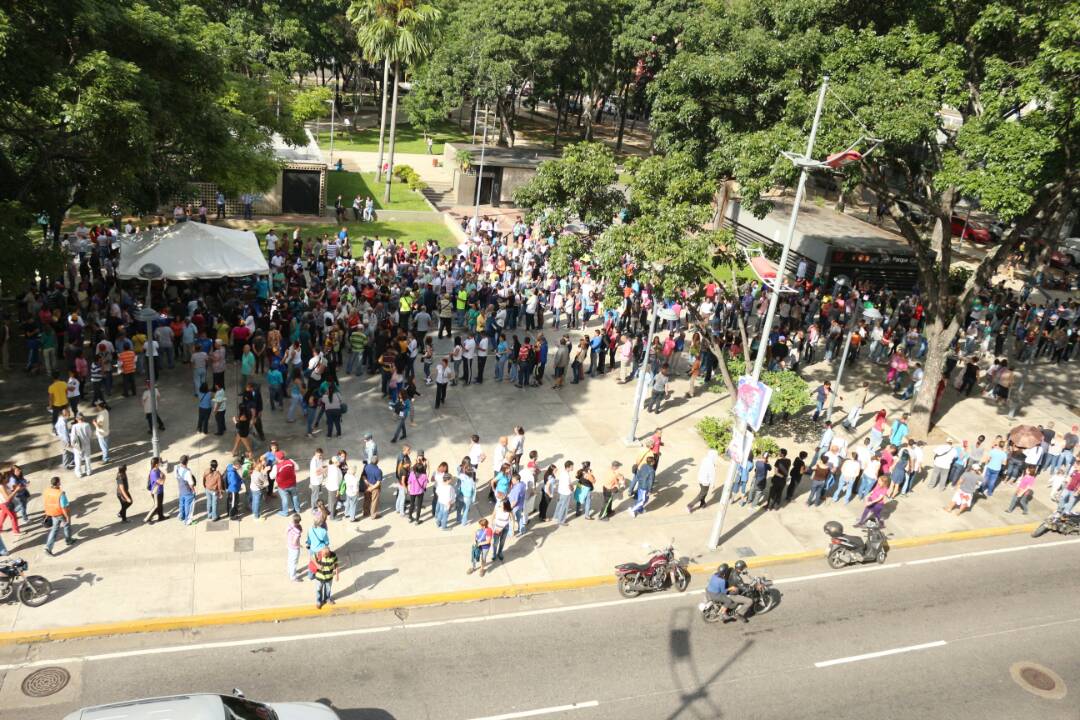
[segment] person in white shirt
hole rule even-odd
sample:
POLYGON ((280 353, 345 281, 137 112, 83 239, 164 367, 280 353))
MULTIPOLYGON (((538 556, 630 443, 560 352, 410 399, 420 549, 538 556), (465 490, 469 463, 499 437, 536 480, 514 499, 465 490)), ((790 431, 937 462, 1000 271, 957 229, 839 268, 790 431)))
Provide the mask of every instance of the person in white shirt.
POLYGON ((336 519, 336 511, 339 490, 343 477, 339 457, 334 457, 327 465, 325 469, 325 484, 328 497, 327 506, 329 515, 329 519, 336 519))
POLYGON ((446 395, 448 386, 453 377, 453 372, 449 365, 449 358, 444 357, 435 369, 436 394, 435 403, 435 408, 437 409, 446 402, 446 395))
POLYGON ((102 455, 101 459, 103 463, 109 463, 109 457, 110 416, 107 404, 103 401, 98 401, 96 405, 98 412, 93 421, 95 432, 102 455))
POLYGON ((492 464, 492 477, 498 473, 504 464, 508 462, 509 454, 508 436, 501 436, 493 449, 492 464))
POLYGON ((554 515, 554 518, 561 527, 566 525, 566 519, 571 500, 573 496, 574 483, 573 476, 573 461, 567 461, 562 469, 557 472, 557 485, 556 487, 558 498, 554 515))
POLYGON ((70 412, 68 408, 64 408, 58 417, 54 427, 55 433, 61 445, 61 467, 70 469, 75 467, 68 421, 70 417, 70 412))
POLYGON ((315 508, 321 495, 321 489, 327 475, 327 467, 322 448, 317 448, 309 463, 310 493, 310 507, 315 508))
POLYGON ((74 453, 76 477, 90 476, 92 471, 90 460, 92 452, 92 428, 84 415, 80 413, 72 427, 70 433, 71 445, 74 453))
POLYGON ((833 497, 833 503, 838 502, 840 496, 845 495, 845 504, 850 503, 851 498, 862 469, 857 457, 857 452, 852 452, 848 458, 844 460, 840 467, 840 479, 833 497))
POLYGON ((463 342, 462 350, 464 385, 470 385, 472 378, 473 363, 476 357, 477 348, 474 334, 470 332, 463 342))
POLYGON ((483 381, 483 376, 490 348, 490 341, 488 335, 482 335, 476 346, 477 358, 477 373, 475 382, 480 385, 483 381))
POLYGON ((353 522, 357 522, 357 517, 360 481, 360 469, 357 467, 351 467, 344 473, 344 482, 346 494, 345 501, 345 509, 344 516, 349 520, 353 522))
POLYGON ((943 488, 947 483, 949 471, 957 456, 957 451, 955 446, 949 442, 935 447, 932 452, 931 469, 928 481, 928 487, 933 488, 938 486, 939 482, 943 483, 943 488))

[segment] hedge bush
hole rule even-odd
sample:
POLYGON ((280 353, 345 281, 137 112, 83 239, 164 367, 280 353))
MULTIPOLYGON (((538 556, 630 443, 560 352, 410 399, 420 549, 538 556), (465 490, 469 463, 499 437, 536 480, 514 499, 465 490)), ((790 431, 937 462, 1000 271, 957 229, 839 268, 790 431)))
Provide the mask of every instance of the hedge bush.
MULTIPOLYGON (((733 431, 733 424, 731 420, 721 419, 716 417, 708 416, 699 421, 696 426, 699 433, 709 447, 724 454, 731 440, 733 431)), ((778 453, 780 448, 777 442, 771 437, 756 435, 752 447, 755 455, 759 455, 765 452, 778 453)))
MULTIPOLYGON (((788 370, 782 371, 764 371, 761 376, 761 381, 772 388, 773 392, 769 407, 773 414, 778 415, 786 414, 791 415, 795 414, 811 403, 811 394, 809 384, 795 372, 788 370)), ((741 357, 727 358, 727 365, 733 381, 737 383, 739 377, 746 373, 746 365, 741 357)), ((725 388, 721 384, 713 386, 719 391, 727 392, 725 388)))
POLYGON ((393 171, 393 175, 401 181, 405 183, 411 189, 415 191, 420 191, 428 187, 421 179, 414 169, 407 165, 396 165, 393 171))

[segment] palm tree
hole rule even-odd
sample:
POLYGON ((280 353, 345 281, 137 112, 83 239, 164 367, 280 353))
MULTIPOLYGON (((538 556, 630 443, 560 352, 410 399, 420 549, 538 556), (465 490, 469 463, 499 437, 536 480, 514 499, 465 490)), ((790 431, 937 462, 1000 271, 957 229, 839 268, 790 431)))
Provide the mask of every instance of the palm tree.
POLYGON ((383 130, 385 123, 387 89, 386 82, 388 66, 392 63, 394 77, 391 110, 388 165, 384 202, 389 203, 393 169, 399 84, 401 77, 401 65, 414 63, 426 57, 432 50, 442 12, 434 2, 422 0, 353 0, 348 11, 348 18, 357 30, 358 44, 369 61, 383 60, 384 64, 384 80, 379 152, 379 173, 382 169, 383 130))

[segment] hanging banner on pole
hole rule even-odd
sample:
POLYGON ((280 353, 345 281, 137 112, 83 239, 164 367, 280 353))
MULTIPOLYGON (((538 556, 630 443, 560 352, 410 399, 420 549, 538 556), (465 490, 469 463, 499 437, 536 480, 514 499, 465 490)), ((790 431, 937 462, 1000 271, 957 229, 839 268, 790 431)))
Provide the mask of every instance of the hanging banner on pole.
POLYGON ((739 377, 736 400, 733 410, 735 416, 745 421, 750 428, 755 432, 759 430, 772 396, 772 389, 767 385, 748 376, 739 377))
POLYGON ((749 454, 750 447, 752 440, 752 436, 748 433, 734 433, 726 450, 726 454, 734 464, 740 465, 745 461, 749 454))

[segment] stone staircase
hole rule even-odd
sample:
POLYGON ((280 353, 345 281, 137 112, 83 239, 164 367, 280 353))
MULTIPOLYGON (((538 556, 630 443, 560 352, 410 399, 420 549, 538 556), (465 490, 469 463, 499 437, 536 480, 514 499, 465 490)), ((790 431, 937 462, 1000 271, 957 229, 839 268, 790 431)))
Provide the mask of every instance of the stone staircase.
POLYGON ((445 211, 454 205, 454 197, 453 186, 451 182, 445 182, 435 181, 427 183, 427 187, 421 191, 423 196, 439 211, 445 211))

